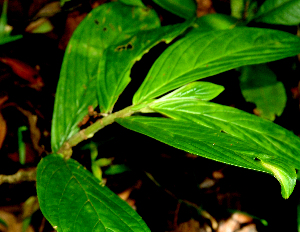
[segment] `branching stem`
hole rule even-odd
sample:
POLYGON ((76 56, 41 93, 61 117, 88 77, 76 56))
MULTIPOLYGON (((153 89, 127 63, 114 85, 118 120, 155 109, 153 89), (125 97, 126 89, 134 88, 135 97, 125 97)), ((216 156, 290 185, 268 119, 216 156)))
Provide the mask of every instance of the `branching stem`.
POLYGON ((69 138, 62 146, 58 151, 57 153, 61 154, 67 159, 71 157, 72 153, 72 148, 81 142, 94 136, 94 134, 106 126, 113 123, 114 122, 116 118, 122 118, 130 116, 139 110, 132 110, 132 106, 128 107, 104 117, 98 120, 87 128, 80 131, 76 134, 69 138))

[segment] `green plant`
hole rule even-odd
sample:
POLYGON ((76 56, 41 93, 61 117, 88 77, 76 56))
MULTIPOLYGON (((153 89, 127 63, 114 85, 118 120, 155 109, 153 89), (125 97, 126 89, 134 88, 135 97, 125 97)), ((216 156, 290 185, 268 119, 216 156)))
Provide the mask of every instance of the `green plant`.
MULTIPOLYGON (((232 69, 248 65, 255 65, 294 56, 300 53, 300 39, 292 34, 276 30, 238 26, 237 20, 228 16, 216 14, 194 20, 196 6, 193 1, 163 1, 162 7, 172 7, 171 11, 186 19, 183 23, 160 27, 160 21, 155 11, 145 7, 140 0, 105 3, 93 10, 79 26, 73 35, 66 50, 56 94, 51 135, 52 154, 42 159, 38 166, 37 175, 37 190, 41 211, 57 231, 150 231, 139 215, 107 188, 99 184, 99 180, 72 158, 72 147, 85 140, 93 137, 95 133, 112 123, 116 122, 124 127, 151 137, 178 149, 221 162, 268 173, 274 175, 281 185, 282 196, 288 199, 294 188, 297 177, 296 172, 300 167, 300 139, 292 133, 274 123, 234 108, 210 102, 224 90, 222 86, 198 80, 232 69), (159 57, 152 66, 140 88, 135 92, 131 105, 117 112, 113 112, 114 105, 130 81, 130 71, 134 64, 138 60, 150 49, 161 41, 169 43, 175 40, 159 57), (99 120, 81 131, 78 125, 89 112, 91 105, 94 110, 99 105, 99 120), (189 2, 190 13, 183 15, 181 5, 189 2), (153 117, 150 113, 159 113, 166 117, 153 117)), ((260 9, 260 16, 252 19, 264 19, 260 9)))

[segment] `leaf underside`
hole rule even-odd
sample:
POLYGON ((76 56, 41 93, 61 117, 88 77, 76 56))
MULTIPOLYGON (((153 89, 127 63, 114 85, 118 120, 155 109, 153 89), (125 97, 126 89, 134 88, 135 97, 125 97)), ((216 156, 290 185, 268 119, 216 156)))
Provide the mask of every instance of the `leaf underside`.
POLYGON ((101 232, 146 231, 150 231, 148 227, 137 213, 125 202, 107 188, 108 187, 101 186, 98 180, 82 166, 77 162, 71 159, 65 161, 60 155, 49 155, 41 160, 38 166, 37 177, 37 190, 40 207, 44 215, 47 219, 58 232, 74 232, 78 231, 83 232, 101 232))

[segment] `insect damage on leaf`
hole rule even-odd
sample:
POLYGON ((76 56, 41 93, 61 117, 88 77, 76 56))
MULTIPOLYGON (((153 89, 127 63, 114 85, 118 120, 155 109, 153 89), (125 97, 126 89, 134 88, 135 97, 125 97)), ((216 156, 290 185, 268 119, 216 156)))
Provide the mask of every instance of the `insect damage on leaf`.
POLYGON ((115 50, 116 52, 120 52, 124 50, 133 50, 134 46, 133 47, 132 42, 127 43, 129 44, 117 46, 115 50))

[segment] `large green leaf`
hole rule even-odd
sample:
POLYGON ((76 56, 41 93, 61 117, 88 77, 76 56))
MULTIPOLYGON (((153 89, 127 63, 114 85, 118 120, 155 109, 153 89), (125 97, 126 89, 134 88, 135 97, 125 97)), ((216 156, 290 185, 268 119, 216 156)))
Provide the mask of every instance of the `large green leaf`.
POLYGON ((183 32, 192 22, 192 19, 184 23, 170 26, 161 27, 149 30, 141 30, 131 37, 118 44, 110 45, 105 51, 103 57, 100 62, 97 82, 98 86, 98 93, 100 109, 102 113, 107 113, 112 111, 112 109, 118 98, 130 81, 130 71, 135 62, 141 58, 143 54, 147 52, 152 47, 161 41, 165 41, 167 43, 171 42, 174 38, 183 32))
POLYGON ((256 104, 256 114, 271 121, 275 120, 275 115, 280 116, 284 109, 286 104, 287 98, 284 86, 282 82, 277 81, 276 75, 270 70, 266 64, 261 64, 259 65, 245 66, 241 68, 240 85, 242 93, 246 101, 251 102, 256 104))
POLYGON ((281 190, 283 198, 288 198, 292 192, 294 188, 296 180, 296 173, 294 167, 288 160, 273 153, 261 146, 253 142, 246 139, 242 139, 224 132, 219 129, 213 128, 190 120, 180 119, 172 119, 148 117, 129 117, 125 118, 120 118, 115 121, 127 128, 146 135, 179 149, 211 159, 233 165, 265 172, 272 174, 277 178, 281 185, 281 190))
POLYGON ((71 159, 66 161, 60 155, 49 155, 41 160, 38 166, 37 173, 37 191, 39 203, 43 214, 55 229, 60 232, 84 232, 101 232, 150 231, 147 226, 138 214, 125 202, 107 188, 108 187, 101 186, 98 180, 82 166, 77 162, 71 159))
POLYGON ((173 13, 174 14, 186 19, 196 16, 196 8, 197 10, 196 2, 193 0, 153 0, 154 2, 163 8, 173 13))
POLYGON ((259 9, 257 13, 252 20, 272 24, 294 25, 296 25, 300 23, 300 0, 266 0, 263 4, 259 9))
POLYGON ((91 104, 94 108, 97 104, 96 83, 100 59, 102 59, 104 50, 110 45, 117 44, 130 37, 138 31, 142 29, 150 29, 159 26, 159 19, 154 11, 138 7, 126 6, 119 2, 113 2, 102 5, 94 10, 85 18, 74 32, 66 50, 62 66, 56 94, 52 126, 52 130, 51 143, 53 151, 56 152, 67 139, 79 131, 78 124, 88 112, 88 108, 91 104))
POLYGON ((240 66, 267 62, 280 59, 300 53, 300 39, 293 35, 280 31, 265 29, 239 27, 231 30, 220 30, 203 33, 199 32, 199 34, 194 32, 182 39, 178 41, 165 50, 153 65, 143 83, 135 94, 132 103, 136 104, 159 96, 167 92, 190 82, 226 71, 240 66))
MULTIPOLYGON (((295 169, 300 169, 300 139, 295 135, 289 131, 269 121, 228 106, 224 106, 213 103, 190 99, 163 99, 153 102, 150 106, 150 108, 155 111, 177 120, 182 120, 191 121, 199 125, 223 132, 249 143, 257 145, 261 149, 267 150, 268 152, 257 154, 257 156, 265 167, 270 168, 273 163, 282 167, 289 166, 295 171, 295 169)), ((282 191, 284 197, 289 195, 284 194, 284 188, 282 191)), ((279 178, 274 172, 274 174, 278 180, 279 178)))
POLYGON ((150 108, 171 118, 192 121, 200 125, 223 131, 229 134, 244 140, 249 141, 258 145, 280 157, 285 159, 289 163, 296 168, 300 170, 300 139, 291 132, 269 121, 235 108, 221 105, 214 103, 196 100, 194 99, 167 99, 165 100, 157 100, 150 105, 150 108))

